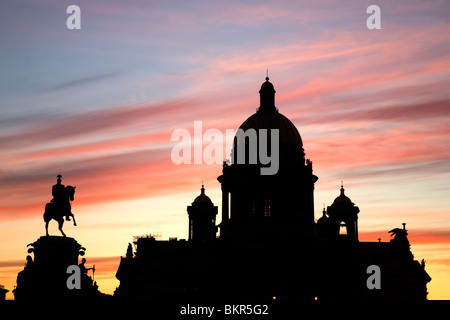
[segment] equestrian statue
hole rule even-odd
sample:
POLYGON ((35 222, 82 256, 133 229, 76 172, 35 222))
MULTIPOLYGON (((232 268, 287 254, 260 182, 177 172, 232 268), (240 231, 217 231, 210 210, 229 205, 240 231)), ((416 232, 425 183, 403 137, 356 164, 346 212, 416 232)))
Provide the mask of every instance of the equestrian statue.
POLYGON ((52 190, 53 199, 45 205, 45 211, 43 216, 45 223, 46 235, 49 236, 48 231, 48 225, 51 219, 57 220, 58 224, 58 228, 64 237, 66 237, 62 229, 64 222, 64 216, 67 221, 71 221, 70 218, 71 216, 75 227, 76 225, 75 217, 71 211, 71 206, 70 202, 74 200, 75 187, 69 186, 71 185, 65 186, 61 183, 62 174, 57 174, 57 184, 53 185, 52 190))

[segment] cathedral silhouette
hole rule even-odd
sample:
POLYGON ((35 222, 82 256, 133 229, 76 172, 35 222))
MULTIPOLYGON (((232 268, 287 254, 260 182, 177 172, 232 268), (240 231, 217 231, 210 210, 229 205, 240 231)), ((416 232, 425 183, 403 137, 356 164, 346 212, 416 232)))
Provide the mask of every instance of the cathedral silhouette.
POLYGON ((268 165, 259 161, 255 163, 248 160, 251 140, 247 137, 235 136, 231 157, 235 161, 240 144, 247 150, 245 163, 233 161, 229 164, 224 162, 221 175, 217 179, 221 185, 222 195, 221 224, 216 224, 218 209, 206 194, 203 184, 199 196, 187 207, 188 221, 188 241, 171 238, 167 241, 162 241, 151 235, 134 238, 135 253, 130 243, 126 256, 122 258, 116 274, 120 284, 115 293, 115 297, 154 301, 192 301, 197 298, 203 301, 264 301, 309 302, 320 301, 427 300, 427 284, 431 279, 425 270, 425 263, 416 261, 410 249, 406 227, 391 230, 393 238, 388 242, 363 242, 358 240, 358 215, 360 211, 345 193, 343 183, 338 195, 331 205, 323 209, 322 216, 316 222, 314 212, 314 185, 318 178, 313 172, 313 162, 305 157, 302 139, 295 125, 275 107, 275 89, 267 77, 260 90, 260 108, 239 126, 244 130, 279 129, 279 169, 275 175, 261 175, 260 168, 268 165))

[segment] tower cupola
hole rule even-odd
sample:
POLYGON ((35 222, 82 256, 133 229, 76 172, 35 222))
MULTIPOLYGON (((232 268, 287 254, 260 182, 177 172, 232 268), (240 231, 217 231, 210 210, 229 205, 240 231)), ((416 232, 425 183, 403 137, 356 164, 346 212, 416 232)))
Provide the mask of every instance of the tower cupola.
POLYGON ((260 106, 259 111, 263 112, 266 111, 274 111, 276 110, 275 105, 275 94, 276 92, 272 83, 270 82, 269 81, 269 76, 264 79, 266 80, 261 86, 261 88, 259 92, 260 96, 260 106))

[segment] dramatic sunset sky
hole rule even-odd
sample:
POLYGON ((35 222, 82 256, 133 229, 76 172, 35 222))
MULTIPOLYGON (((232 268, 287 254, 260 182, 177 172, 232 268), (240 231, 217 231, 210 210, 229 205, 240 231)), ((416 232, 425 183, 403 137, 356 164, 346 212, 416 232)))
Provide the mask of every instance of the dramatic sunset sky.
MULTIPOLYGON (((450 1, 195 1, 13 0, 0 2, 0 282, 10 291, 6 297, 11 300, 17 274, 25 264, 27 245, 45 234, 42 215, 58 173, 63 174, 63 184, 76 186, 75 201, 71 204, 79 226, 66 223, 63 230, 86 248, 87 266, 96 265, 95 277, 102 292, 112 293, 118 284, 114 274, 132 236, 159 232, 165 240, 170 237, 187 238, 188 222, 186 208, 200 192, 202 179, 212 201, 221 208, 220 186, 216 179, 221 173, 221 165, 174 165, 171 160, 171 133, 179 127, 193 132, 194 121, 202 121, 204 128, 235 129, 259 107, 259 89, 269 68, 270 80, 276 88, 276 107, 299 128, 307 158, 312 159, 314 172, 319 177, 315 191, 315 216, 319 219, 324 204, 329 206, 339 194, 340 182, 344 180, 345 192, 360 209, 359 219, 360 241, 390 241, 388 231, 406 222, 415 260, 426 259, 426 269, 433 280, 428 285, 429 299, 450 299, 450 1), (381 30, 368 30, 366 9, 371 3, 381 7, 381 30), (66 29, 67 7, 72 4, 81 7, 81 30, 66 29)), ((50 234, 58 235, 57 222, 51 221, 50 234)))

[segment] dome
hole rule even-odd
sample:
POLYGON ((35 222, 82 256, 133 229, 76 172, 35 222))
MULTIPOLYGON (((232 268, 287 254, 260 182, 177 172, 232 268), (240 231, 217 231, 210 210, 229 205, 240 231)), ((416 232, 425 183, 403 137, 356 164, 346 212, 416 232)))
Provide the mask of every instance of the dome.
POLYGON ((350 198, 346 197, 344 193, 345 189, 344 190, 343 185, 341 185, 340 194, 334 201, 333 204, 353 204, 350 198))
MULTIPOLYGON (((286 117, 280 113, 276 110, 267 112, 268 111, 264 112, 260 110, 254 114, 244 121, 239 128, 245 131, 249 129, 279 129, 279 138, 280 144, 284 144, 298 146, 302 147, 303 146, 301 137, 297 129, 293 123, 286 117)), ((240 141, 236 141, 239 143, 240 141)))
POLYGON ((205 195, 205 189, 203 185, 202 184, 201 193, 201 194, 195 198, 194 202, 192 203, 212 203, 211 199, 209 197, 205 195))
POLYGON ((329 223, 329 219, 326 215, 326 212, 324 207, 323 212, 322 218, 321 216, 317 221, 318 224, 327 223, 329 223))
MULTIPOLYGON (((275 91, 273 85, 269 82, 269 78, 267 77, 265 82, 261 85, 260 96, 260 108, 258 108, 257 112, 244 121, 239 128, 245 131, 249 129, 279 129, 279 138, 280 144, 292 145, 301 147, 303 146, 301 137, 295 125, 286 117, 280 113, 278 111, 275 107, 274 100, 275 91)), ((238 145, 241 141, 237 141, 238 145)))

